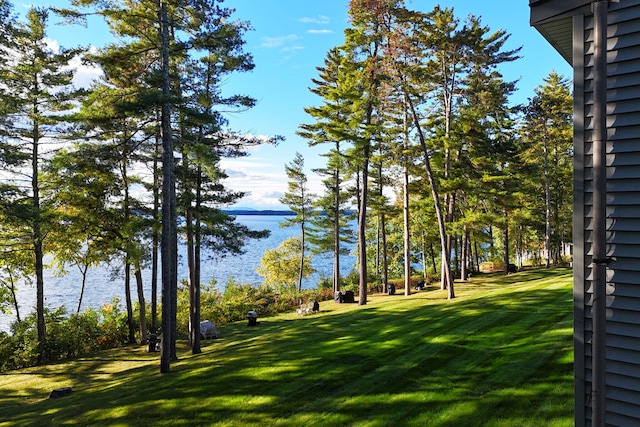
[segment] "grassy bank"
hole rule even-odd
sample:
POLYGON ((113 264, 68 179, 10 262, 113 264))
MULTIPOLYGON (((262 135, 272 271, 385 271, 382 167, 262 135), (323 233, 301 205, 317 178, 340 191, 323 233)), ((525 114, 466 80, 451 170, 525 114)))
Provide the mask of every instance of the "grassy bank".
POLYGON ((258 327, 247 327, 245 322, 223 326, 219 339, 203 342, 203 354, 192 356, 182 342, 179 357, 169 374, 159 374, 158 353, 146 353, 142 347, 129 347, 70 362, 18 371, 0 376, 0 426, 33 425, 155 425, 180 426, 195 425, 238 426, 256 425, 389 426, 411 425, 462 426, 573 426, 572 324, 571 277, 570 270, 525 271, 505 277, 497 275, 479 277, 466 284, 457 284, 457 298, 447 302, 445 292, 434 288, 408 296, 371 295, 368 305, 321 303, 321 313, 303 317, 290 314, 261 319, 258 327), (60 399, 46 399, 52 389, 69 386, 74 393, 60 399))

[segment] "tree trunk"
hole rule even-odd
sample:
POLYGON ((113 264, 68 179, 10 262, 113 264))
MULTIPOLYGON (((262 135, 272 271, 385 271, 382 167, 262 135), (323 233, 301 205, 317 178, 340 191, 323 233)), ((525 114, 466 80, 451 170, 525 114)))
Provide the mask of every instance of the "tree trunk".
POLYGON ((389 278, 388 269, 388 258, 387 245, 386 222, 386 217, 384 213, 381 216, 381 221, 382 253, 382 279, 384 288, 388 290, 388 276, 389 278))
POLYGON ((135 265, 135 274, 137 289, 139 307, 139 315, 140 341, 143 345, 147 343, 147 336, 148 332, 147 330, 146 307, 146 302, 144 294, 142 273, 140 263, 137 259, 135 265))
POLYGON ((194 241, 193 218, 193 211, 191 199, 191 188, 189 184, 188 171, 189 168, 188 155, 183 149, 182 156, 182 161, 185 177, 184 190, 183 195, 184 199, 185 221, 187 241, 187 262, 189 282, 189 330, 189 345, 192 347, 195 341, 194 337, 199 334, 199 324, 194 317, 195 305, 195 291, 196 287, 195 276, 195 250, 194 241))
POLYGON ((129 256, 128 253, 125 257, 125 278, 125 300, 127 316, 128 338, 128 342, 132 344, 136 343, 135 334, 135 326, 133 320, 133 312, 131 294, 131 286, 130 284, 131 276, 129 256))
POLYGON ((158 329, 157 312, 158 269, 159 247, 160 234, 159 232, 160 214, 160 171, 158 159, 160 155, 160 136, 156 131, 153 167, 154 174, 153 181, 153 220, 152 243, 152 256, 151 279, 151 333, 157 333, 158 329))
MULTIPOLYGON (((48 359, 45 351, 46 331, 46 327, 44 315, 44 278, 43 251, 40 210, 39 166, 38 168, 39 150, 39 127, 36 121, 33 130, 32 163, 31 173, 33 214, 32 237, 35 261, 36 289, 36 327, 38 346, 38 364, 43 363, 48 359)), ((34 117, 38 115, 38 106, 36 102, 33 107, 34 117)))
POLYGON ((301 256, 299 269, 298 280, 298 287, 297 285, 298 292, 301 292, 303 276, 304 275, 305 257, 305 233, 306 235, 305 226, 305 222, 304 217, 301 223, 301 256))
POLYGON ((34 246, 36 281, 36 324, 38 344, 38 364, 44 363, 47 359, 47 356, 45 351, 46 329, 44 314, 44 284, 43 273, 44 269, 43 262, 43 253, 40 232, 40 228, 39 223, 33 226, 34 232, 34 246))
POLYGON ((78 314, 80 313, 83 296, 86 284, 87 273, 88 269, 88 265, 86 264, 81 268, 79 268, 81 273, 82 278, 81 285, 81 289, 76 312, 78 314))
MULTIPOLYGON (((411 249, 410 230, 409 181, 408 154, 403 155, 403 238, 404 260, 404 280, 405 296, 411 295, 411 249)), ((409 121, 408 112, 405 107, 403 114, 403 146, 405 153, 409 151, 409 121)), ((424 252, 423 259, 424 261, 424 252)))
POLYGON ((480 261, 478 249, 476 240, 474 240, 474 247, 476 266, 477 270, 475 271, 479 272, 480 270, 480 261))
MULTIPOLYGON (((334 296, 340 289, 340 265, 341 243, 340 237, 341 233, 340 219, 340 172, 337 167, 334 173, 334 186, 333 190, 334 194, 334 209, 333 226, 334 230, 333 273, 333 286, 334 296)), ((336 152, 339 153, 340 146, 338 141, 336 141, 336 152)))
POLYGON ((196 186, 196 200, 194 234, 195 245, 194 250, 194 273, 193 277, 194 291, 191 307, 191 318, 192 324, 196 325, 197 332, 192 338, 192 354, 198 354, 202 352, 201 347, 200 324, 201 319, 200 304, 201 282, 201 225, 200 221, 201 203, 201 177, 202 171, 198 166, 196 186))
POLYGON ((432 266, 434 273, 434 275, 437 271, 437 266, 435 252, 433 248, 433 243, 430 243, 429 248, 430 246, 430 255, 432 266))
POLYGON ((366 234, 367 201, 368 197, 368 176, 370 149, 369 142, 364 148, 363 154, 362 175, 360 202, 358 210, 358 222, 357 226, 358 244, 359 290, 359 305, 365 305, 367 302, 367 279, 366 234))
POLYGON ((546 263, 546 268, 550 268, 551 258, 551 195, 550 184, 549 169, 548 148, 546 122, 546 118, 543 127, 544 127, 543 144, 544 175, 545 201, 545 241, 546 263))
POLYGON ((469 235, 466 225, 463 232, 461 248, 460 265, 460 276, 462 281, 466 281, 468 279, 467 274, 467 262, 469 257, 468 254, 469 239, 469 235))
POLYGON ((169 59, 169 27, 165 0, 160 0, 159 11, 162 69, 162 87, 164 98, 162 103, 161 122, 163 152, 162 159, 163 171, 162 194, 162 219, 161 248, 162 282, 162 337, 160 373, 169 373, 172 356, 172 347, 173 327, 175 323, 172 319, 173 312, 172 289, 178 285, 174 281, 177 259, 175 243, 178 239, 171 234, 175 232, 175 206, 172 202, 172 198, 175 197, 175 186, 173 148, 171 122, 169 59))
POLYGON ((16 315, 16 319, 19 324, 21 321, 19 306, 17 299, 15 281, 14 277, 12 273, 8 273, 10 274, 10 285, 9 290, 11 295, 12 301, 16 315))
POLYGON ((509 257, 510 259, 509 252, 509 221, 508 212, 505 210, 504 214, 505 218, 505 226, 503 236, 503 240, 504 252, 503 256, 504 266, 504 272, 509 274, 509 257))
POLYGON ((421 258, 423 270, 423 278, 426 283, 427 275, 427 255, 426 250, 427 250, 425 238, 424 233, 421 233, 421 258))
POLYGON ((442 249, 442 274, 445 276, 444 283, 449 283, 448 289, 448 299, 453 299, 455 296, 453 282, 451 278, 450 263, 447 242, 447 236, 445 226, 445 222, 436 184, 435 176, 431 167, 430 157, 423 132, 414 106, 409 97, 407 97, 407 102, 410 108, 417 131, 424 156, 424 161, 428 179, 431 189, 432 197, 434 201, 435 209, 439 230, 442 249))

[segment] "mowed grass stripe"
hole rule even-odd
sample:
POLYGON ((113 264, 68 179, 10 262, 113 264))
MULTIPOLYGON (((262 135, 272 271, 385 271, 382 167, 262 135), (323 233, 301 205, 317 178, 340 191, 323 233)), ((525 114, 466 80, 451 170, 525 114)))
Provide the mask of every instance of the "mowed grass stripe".
POLYGON ((321 303, 321 314, 301 317, 291 313, 264 319, 258 327, 250 328, 243 322, 220 328, 221 339, 204 342, 203 354, 192 356, 185 347, 170 374, 158 374, 157 356, 136 348, 123 349, 72 362, 12 373, 0 379, 0 425, 205 425, 228 426, 267 425, 379 426, 388 425, 573 425, 572 408, 571 275, 565 270, 540 270, 504 276, 474 277, 470 283, 456 283, 458 298, 447 302, 444 291, 435 289, 406 296, 371 295, 368 305, 321 303), (51 388, 72 385, 75 393, 57 401, 45 400, 51 388))
MULTIPOLYGON (((436 330, 425 331, 422 336, 436 335, 432 342, 425 345, 413 345, 409 340, 399 347, 396 353, 388 353, 394 356, 401 354, 400 359, 396 361, 385 359, 380 360, 381 365, 357 381, 352 381, 346 389, 331 394, 346 396, 357 394, 361 390, 367 390, 372 393, 400 394, 410 388, 409 383, 414 381, 420 384, 428 382, 430 377, 442 377, 448 372, 458 373, 460 377, 465 377, 472 370, 477 378, 481 371, 490 376, 496 371, 505 370, 503 364, 520 365, 534 367, 545 360, 544 355, 539 353, 533 356, 538 363, 532 363, 527 356, 518 358, 515 364, 509 361, 513 355, 519 356, 516 351, 502 356, 505 347, 522 348, 522 341, 531 339, 535 341, 545 329, 540 320, 549 320, 549 310, 535 310, 537 307, 526 307, 530 315, 522 318, 522 310, 502 310, 499 316, 485 316, 479 315, 457 319, 453 319, 445 337, 438 335, 436 330), (447 366, 441 370, 432 367, 447 366), (538 323, 543 330, 534 327, 538 323), (531 338, 531 334, 535 334, 535 338, 531 338)), ((556 318, 565 321, 572 316, 566 314, 567 310, 557 311, 556 318)), ((461 379, 452 378, 450 382, 453 388, 461 388, 464 383, 461 379)), ((484 387, 495 381, 478 378, 484 387)), ((319 407, 326 406, 327 402, 320 401, 310 405, 319 407)), ((338 406, 335 410, 347 410, 348 403, 338 406)), ((566 295, 560 294, 559 299, 567 301, 566 295)), ((545 308, 548 301, 544 300, 541 305, 545 308)), ((521 371, 522 367, 518 366, 512 369, 521 371)), ((475 392, 467 389, 467 394, 475 392)), ((444 325, 436 329, 444 329, 444 325)), ((540 288, 538 283, 536 290, 540 288)))

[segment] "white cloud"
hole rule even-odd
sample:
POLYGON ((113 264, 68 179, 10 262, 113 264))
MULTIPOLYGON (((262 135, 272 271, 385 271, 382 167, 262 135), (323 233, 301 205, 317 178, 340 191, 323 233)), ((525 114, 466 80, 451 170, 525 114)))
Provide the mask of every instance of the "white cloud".
POLYGON ((296 34, 289 34, 291 35, 276 37, 262 37, 262 42, 261 47, 266 48, 276 48, 295 43, 299 38, 296 34))
MULTIPOLYGON (((229 177, 225 180, 225 184, 230 190, 246 192, 246 196, 235 204, 239 206, 261 209, 287 209, 279 201, 288 189, 288 178, 285 171, 284 164, 280 165, 260 157, 250 157, 235 159, 221 159, 221 166, 229 177)), ((323 190, 321 179, 317 174, 307 172, 309 189, 311 193, 321 194, 323 190)))
MULTIPOLYGON (((82 63, 82 59, 79 57, 74 57, 70 62, 70 67, 76 70, 73 80, 73 85, 78 88, 87 88, 98 79, 103 75, 102 70, 98 67, 82 63)), ((96 50, 92 47, 92 51, 96 50)))
POLYGON ((56 53, 56 54, 60 52, 60 45, 57 40, 54 40, 49 38, 45 38, 44 41, 47 47, 47 48, 51 50, 51 52, 56 53))
POLYGON ((322 15, 317 16, 319 17, 304 17, 299 19, 299 22, 305 23, 318 24, 325 25, 330 23, 330 18, 326 16, 322 15))
POLYGON ((323 30, 308 30, 307 33, 312 34, 333 34, 333 31, 331 30, 325 29, 323 30))

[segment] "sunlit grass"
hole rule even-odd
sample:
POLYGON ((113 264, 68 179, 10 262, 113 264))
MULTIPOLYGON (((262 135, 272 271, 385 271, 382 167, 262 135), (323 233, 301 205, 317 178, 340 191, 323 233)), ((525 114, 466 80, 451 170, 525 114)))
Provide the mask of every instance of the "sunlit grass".
POLYGON ((191 355, 183 342, 169 374, 159 374, 159 353, 147 354, 142 346, 109 351, 71 362, 27 369, 0 376, 0 426, 30 425, 173 426, 215 425, 220 426, 316 426, 412 426, 572 426, 573 420, 572 329, 571 276, 570 270, 537 270, 508 275, 475 276, 469 283, 456 283, 457 298, 448 302, 445 292, 435 288, 408 296, 371 295, 368 305, 323 303, 319 315, 300 317, 293 313, 259 319, 261 325, 252 328, 241 322, 219 328, 220 339, 203 342, 203 354, 191 355), (46 399, 51 389, 72 386, 73 394, 59 399, 46 399))

